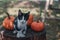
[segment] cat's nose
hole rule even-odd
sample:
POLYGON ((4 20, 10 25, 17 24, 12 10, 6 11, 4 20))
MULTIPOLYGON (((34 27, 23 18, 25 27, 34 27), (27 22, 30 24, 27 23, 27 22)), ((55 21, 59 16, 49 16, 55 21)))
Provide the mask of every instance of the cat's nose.
POLYGON ((21 23, 24 24, 24 22, 21 23))
POLYGON ((26 22, 24 21, 20 22, 23 24, 26 22))

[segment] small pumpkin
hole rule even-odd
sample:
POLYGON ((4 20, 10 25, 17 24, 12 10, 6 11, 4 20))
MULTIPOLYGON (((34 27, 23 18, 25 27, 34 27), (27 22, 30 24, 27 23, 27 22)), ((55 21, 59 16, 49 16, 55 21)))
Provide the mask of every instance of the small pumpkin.
POLYGON ((27 25, 29 25, 29 26, 32 24, 33 20, 33 14, 32 16, 30 13, 29 18, 27 21, 27 25))
POLYGON ((44 23, 42 22, 38 22, 34 21, 31 25, 32 30, 37 31, 42 31, 44 28, 44 23))
POLYGON ((5 29, 12 30, 14 29, 14 23, 13 25, 14 19, 14 17, 12 16, 10 16, 10 19, 7 17, 4 19, 3 24, 2 24, 5 29))

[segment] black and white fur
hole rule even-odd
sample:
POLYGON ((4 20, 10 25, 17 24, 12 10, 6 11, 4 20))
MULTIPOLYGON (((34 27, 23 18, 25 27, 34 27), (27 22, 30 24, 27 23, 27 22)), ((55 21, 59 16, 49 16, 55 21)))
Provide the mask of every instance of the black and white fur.
POLYGON ((26 13, 22 13, 20 9, 18 12, 18 16, 15 18, 14 25, 14 29, 15 29, 13 33, 16 33, 17 31, 17 35, 18 39, 20 37, 25 37, 26 32, 27 28, 27 21, 29 17, 30 12, 26 13))

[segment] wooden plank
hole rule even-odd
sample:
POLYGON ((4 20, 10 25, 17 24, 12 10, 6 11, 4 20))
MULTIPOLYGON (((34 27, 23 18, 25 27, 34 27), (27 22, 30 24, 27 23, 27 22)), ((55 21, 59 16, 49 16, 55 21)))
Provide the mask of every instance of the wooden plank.
POLYGON ((44 19, 49 19, 60 20, 60 18, 56 17, 52 18, 54 17, 47 17, 44 19))

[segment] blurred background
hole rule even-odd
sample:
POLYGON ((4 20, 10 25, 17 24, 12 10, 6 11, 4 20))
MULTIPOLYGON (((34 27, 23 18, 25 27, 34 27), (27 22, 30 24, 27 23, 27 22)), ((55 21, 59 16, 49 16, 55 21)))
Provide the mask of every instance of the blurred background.
MULTIPOLYGON (((19 8, 21 10, 23 11, 21 12, 26 12, 30 11, 31 12, 29 13, 34 15, 34 19, 37 20, 39 20, 37 19, 41 16, 42 10, 44 10, 46 4, 46 0, 38 1, 40 0, 35 0, 31 1, 27 0, 21 0, 23 1, 19 0, 0 0, 0 24, 1 26, 4 19, 7 15, 4 13, 7 12, 11 15, 12 15, 16 17, 18 13, 19 8)), ((59 32, 60 28, 59 30, 60 26, 60 22, 58 18, 58 20, 54 19, 48 19, 50 20, 46 19, 45 23, 49 25, 46 26, 46 34, 47 40, 60 40, 60 35, 59 37, 60 34, 60 30, 59 32)), ((59 11, 53 11, 51 12, 50 10, 51 14, 50 12, 51 17, 53 17, 60 18, 60 11, 59 13, 60 9, 59 11)), ((53 6, 57 8, 60 8, 60 1, 59 0, 55 0, 53 6)), ((48 18, 49 13, 47 11, 46 15, 48 18)))

